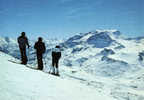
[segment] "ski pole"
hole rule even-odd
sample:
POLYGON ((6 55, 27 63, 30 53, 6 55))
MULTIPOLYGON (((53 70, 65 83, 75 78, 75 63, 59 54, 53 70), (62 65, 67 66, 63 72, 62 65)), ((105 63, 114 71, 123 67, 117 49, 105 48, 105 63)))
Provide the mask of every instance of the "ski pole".
POLYGON ((27 56, 27 61, 29 61, 29 47, 28 49, 28 54, 27 52, 28 58, 27 56))
POLYGON ((47 65, 46 60, 46 54, 44 54, 45 55, 44 58, 44 62, 46 68, 46 63, 47 65))

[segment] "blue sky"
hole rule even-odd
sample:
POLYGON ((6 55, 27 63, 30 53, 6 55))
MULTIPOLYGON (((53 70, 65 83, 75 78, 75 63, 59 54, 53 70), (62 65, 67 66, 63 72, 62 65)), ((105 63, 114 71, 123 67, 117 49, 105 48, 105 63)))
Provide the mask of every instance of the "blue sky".
POLYGON ((17 37, 22 31, 26 32, 28 37, 35 38, 39 37, 37 36, 42 36, 46 38, 65 38, 78 33, 84 32, 88 32, 92 30, 101 29, 117 29, 127 36, 129 37, 144 36, 144 0, 0 0, 0 36, 4 36, 17 37))

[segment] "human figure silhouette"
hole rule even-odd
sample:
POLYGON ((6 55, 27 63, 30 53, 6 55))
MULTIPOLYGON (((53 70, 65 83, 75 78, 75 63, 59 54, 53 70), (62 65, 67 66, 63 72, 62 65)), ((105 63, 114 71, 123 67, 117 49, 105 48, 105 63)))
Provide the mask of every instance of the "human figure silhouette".
POLYGON ((52 74, 58 75, 59 77, 59 69, 58 71, 59 64, 59 60, 61 57, 61 53, 60 46, 56 46, 53 50, 52 48, 52 74))
POLYGON ((17 39, 19 46, 21 57, 21 64, 22 64, 26 65, 28 60, 27 59, 26 50, 26 46, 28 46, 28 49, 30 47, 28 41, 27 37, 25 36, 25 32, 23 32, 22 31, 21 36, 20 35, 17 39))
POLYGON ((45 43, 41 40, 43 40, 42 37, 39 37, 37 42, 35 43, 34 47, 36 50, 37 57, 38 67, 39 70, 43 70, 43 62, 42 57, 43 59, 43 54, 44 54, 46 50, 45 43))

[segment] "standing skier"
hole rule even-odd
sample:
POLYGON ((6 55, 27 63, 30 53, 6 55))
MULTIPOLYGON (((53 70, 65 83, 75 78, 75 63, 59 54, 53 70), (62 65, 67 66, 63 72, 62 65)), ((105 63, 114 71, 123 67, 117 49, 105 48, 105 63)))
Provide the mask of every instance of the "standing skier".
POLYGON ((39 37, 37 42, 35 43, 34 47, 36 50, 37 58, 38 64, 38 68, 39 70, 43 70, 43 62, 42 57, 43 59, 43 52, 44 54, 46 50, 45 43, 43 42, 41 37, 39 37))
POLYGON ((27 61, 26 50, 26 46, 28 46, 28 49, 30 47, 28 41, 27 37, 25 36, 25 32, 23 32, 22 31, 21 36, 20 35, 17 39, 18 42, 21 55, 21 64, 22 64, 26 65, 28 60, 27 61))
POLYGON ((52 48, 52 74, 59 76, 59 72, 58 68, 59 64, 58 66, 59 63, 59 59, 61 58, 61 53, 60 46, 56 46, 53 50, 52 48))

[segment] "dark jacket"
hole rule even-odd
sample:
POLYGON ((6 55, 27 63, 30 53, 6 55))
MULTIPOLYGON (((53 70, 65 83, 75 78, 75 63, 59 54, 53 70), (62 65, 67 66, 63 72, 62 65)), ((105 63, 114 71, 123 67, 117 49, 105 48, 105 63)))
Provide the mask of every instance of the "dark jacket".
POLYGON ((18 43, 20 48, 26 48, 26 44, 29 48, 29 45, 28 40, 26 36, 19 36, 17 39, 18 43))
POLYGON ((34 48, 36 49, 37 53, 37 54, 41 54, 45 53, 46 49, 45 44, 43 42, 39 41, 35 43, 34 48))
POLYGON ((54 48, 52 51, 52 58, 55 59, 59 60, 61 57, 61 52, 59 48, 54 48))

